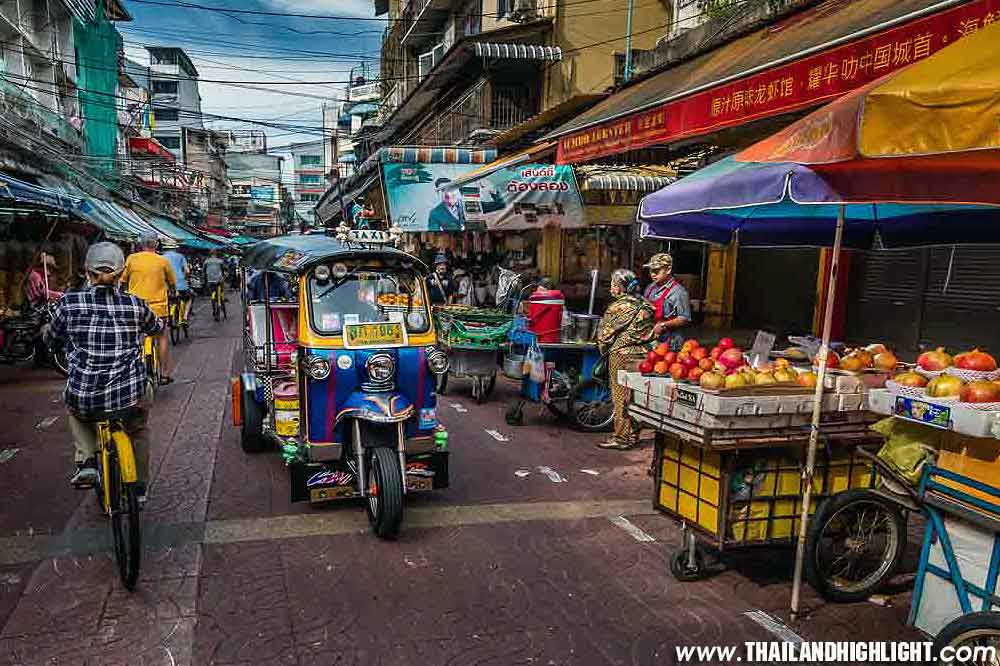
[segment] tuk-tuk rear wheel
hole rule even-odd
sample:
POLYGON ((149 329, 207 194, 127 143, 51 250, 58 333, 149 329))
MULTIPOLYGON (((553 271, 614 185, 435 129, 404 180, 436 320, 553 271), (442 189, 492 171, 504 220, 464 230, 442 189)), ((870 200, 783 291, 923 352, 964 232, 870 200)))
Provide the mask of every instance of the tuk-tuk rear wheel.
POLYGON ((389 447, 378 447, 370 450, 366 479, 366 511, 374 532, 380 538, 391 540, 398 535, 402 520, 403 510, 403 480, 398 453, 389 447))
POLYGON ((257 400, 254 392, 244 389, 241 393, 241 414, 242 422, 240 434, 241 447, 245 453, 254 453, 265 451, 270 443, 263 433, 263 425, 265 409, 257 400))

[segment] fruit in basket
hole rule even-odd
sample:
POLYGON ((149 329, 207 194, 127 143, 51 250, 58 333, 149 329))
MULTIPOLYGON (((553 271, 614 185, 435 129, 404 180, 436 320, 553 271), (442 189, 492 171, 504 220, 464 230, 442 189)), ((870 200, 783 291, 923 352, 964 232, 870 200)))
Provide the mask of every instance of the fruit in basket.
POLYGON ((976 380, 968 383, 962 387, 959 395, 960 401, 971 403, 991 403, 1000 402, 1000 385, 994 382, 985 380, 976 380))
POLYGON ((717 360, 721 354, 725 351, 722 347, 716 346, 710 352, 709 357, 712 359, 717 360))
POLYGON ((718 341, 717 346, 723 350, 731 349, 735 347, 735 344, 732 338, 728 337, 724 337, 718 341))
POLYGON ((728 369, 733 369, 744 365, 744 359, 742 351, 736 348, 732 348, 724 351, 719 357, 718 361, 728 369))
POLYGON ((688 370, 698 367, 699 361, 690 355, 683 355, 683 358, 681 358, 682 354, 678 354, 678 361, 688 370))
POLYGON ((792 363, 786 358, 779 358, 774 361, 774 366, 776 369, 785 368, 790 368, 792 363))
POLYGON ((858 349, 854 351, 854 355, 861 359, 863 363, 865 368, 869 368, 873 366, 874 362, 874 354, 870 352, 865 349, 858 349))
POLYGON ((959 395, 965 383, 959 377, 952 375, 942 374, 929 381, 926 387, 926 392, 929 397, 943 398, 946 397, 954 397, 959 395))
MULTIPOLYGON (((827 368, 840 368, 840 358, 838 354, 832 351, 828 351, 827 358, 827 368)), ((813 360, 813 366, 818 368, 819 364, 819 356, 817 355, 813 360)))
POLYGON ((889 350, 884 345, 879 343, 874 343, 876 344, 871 344, 866 347, 865 346, 865 350, 874 355, 878 355, 889 350))
POLYGON ((745 373, 735 372, 734 373, 726 376, 725 381, 725 388, 729 389, 746 387, 749 383, 746 377, 745 373))
POLYGON ((702 374, 699 378, 699 385, 704 388, 717 390, 723 388, 726 380, 725 376, 716 372, 710 371, 702 374))
POLYGON ((875 355, 874 360, 874 367, 881 370, 888 371, 894 370, 899 364, 898 358, 891 351, 885 350, 875 355))
POLYGON ((997 362, 991 355, 976 349, 975 350, 956 355, 954 359, 955 366, 961 369, 983 372, 991 372, 997 370, 997 362))
POLYGON ((786 383, 795 382, 798 377, 798 373, 790 367, 778 367, 774 373, 774 377, 777 382, 786 383))
POLYGON ((804 387, 813 388, 816 386, 818 379, 817 374, 809 370, 798 375, 796 379, 797 384, 804 387))
POLYGON ((677 353, 672 351, 668 351, 667 353, 661 356, 661 360, 667 363, 668 366, 673 364, 673 363, 677 362, 677 353))
POLYGON ((691 357, 697 361, 700 361, 709 357, 710 351, 703 347, 699 347, 694 349, 690 352, 691 357))
POLYGON ((664 375, 668 374, 669 370, 669 365, 662 361, 655 363, 652 371, 659 375, 664 375))
POLYGON ((905 372, 895 376, 893 380, 898 384, 909 387, 921 388, 927 386, 928 380, 922 375, 913 371, 909 372, 905 372))
POLYGON ((922 353, 917 357, 917 364, 921 369, 931 372, 937 372, 942 371, 953 365, 953 360, 952 356, 946 353, 944 347, 940 347, 935 350, 922 353))
POLYGON ((669 346, 665 343, 661 343, 656 346, 654 350, 657 355, 662 358, 666 356, 666 355, 670 350, 669 346))
POLYGON ((694 381, 698 381, 705 371, 701 368, 696 366, 690 369, 687 374, 687 379, 694 381))
POLYGON ((708 371, 712 370, 715 366, 715 361, 710 358, 702 358, 698 363, 698 367, 704 371, 708 371))
POLYGON ((844 358, 840 363, 840 368, 847 371, 856 372, 863 370, 865 366, 863 359, 856 355, 851 354, 844 358))
POLYGON ((647 360, 640 363, 638 367, 638 371, 643 374, 650 374, 653 372, 655 364, 647 360))
POLYGON ((660 359, 660 358, 655 351, 649 351, 646 356, 646 361, 652 364, 657 363, 660 359))
POLYGON ((777 383, 777 379, 772 373, 768 372, 761 372, 757 373, 754 379, 754 383, 758 385, 771 384, 777 383))
POLYGON ((682 344, 681 351, 684 352, 690 352, 700 347, 700 343, 694 339, 688 339, 682 344))
POLYGON ((681 380, 685 378, 687 374, 687 369, 682 363, 676 362, 669 367, 669 374, 676 380, 681 380))

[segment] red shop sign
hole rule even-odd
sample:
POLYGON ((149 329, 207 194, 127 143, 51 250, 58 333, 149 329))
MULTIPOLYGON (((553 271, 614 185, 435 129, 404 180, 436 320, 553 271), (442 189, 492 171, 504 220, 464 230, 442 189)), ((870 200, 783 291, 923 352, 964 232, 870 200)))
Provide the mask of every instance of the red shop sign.
POLYGON ((557 164, 573 163, 703 134, 743 124, 749 121, 797 110, 834 98, 930 55, 958 39, 1000 19, 1000 0, 979 0, 903 24, 871 36, 674 101, 561 138, 558 147, 557 164))

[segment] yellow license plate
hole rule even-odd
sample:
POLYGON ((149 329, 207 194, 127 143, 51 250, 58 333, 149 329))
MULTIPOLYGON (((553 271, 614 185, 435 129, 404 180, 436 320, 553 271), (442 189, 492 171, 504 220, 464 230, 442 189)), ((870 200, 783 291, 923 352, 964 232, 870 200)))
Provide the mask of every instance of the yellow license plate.
POLYGON ((350 347, 385 345, 400 345, 404 343, 404 333, 402 325, 398 323, 372 323, 374 324, 345 325, 346 344, 350 347))

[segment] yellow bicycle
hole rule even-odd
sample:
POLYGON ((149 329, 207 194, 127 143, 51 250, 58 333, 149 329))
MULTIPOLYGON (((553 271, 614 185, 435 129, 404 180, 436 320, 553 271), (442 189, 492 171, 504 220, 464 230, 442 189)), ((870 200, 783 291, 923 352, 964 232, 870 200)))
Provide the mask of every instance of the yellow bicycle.
POLYGON ((211 293, 211 302, 213 319, 217 322, 227 318, 223 286, 223 282, 219 282, 213 289, 211 293))
POLYGON ((114 552, 121 580, 126 590, 133 590, 137 581, 141 558, 141 527, 136 458, 132 442, 125 430, 121 416, 110 415, 96 423, 97 430, 99 479, 95 487, 100 508, 110 518, 114 552))
POLYGON ((173 345, 179 344, 182 331, 185 339, 189 338, 189 324, 188 317, 189 309, 184 307, 185 301, 179 295, 173 294, 169 298, 169 314, 168 319, 170 338, 173 345))
POLYGON ((147 373, 147 378, 155 389, 159 383, 160 374, 160 370, 156 339, 151 336, 145 336, 143 346, 143 357, 147 373))

